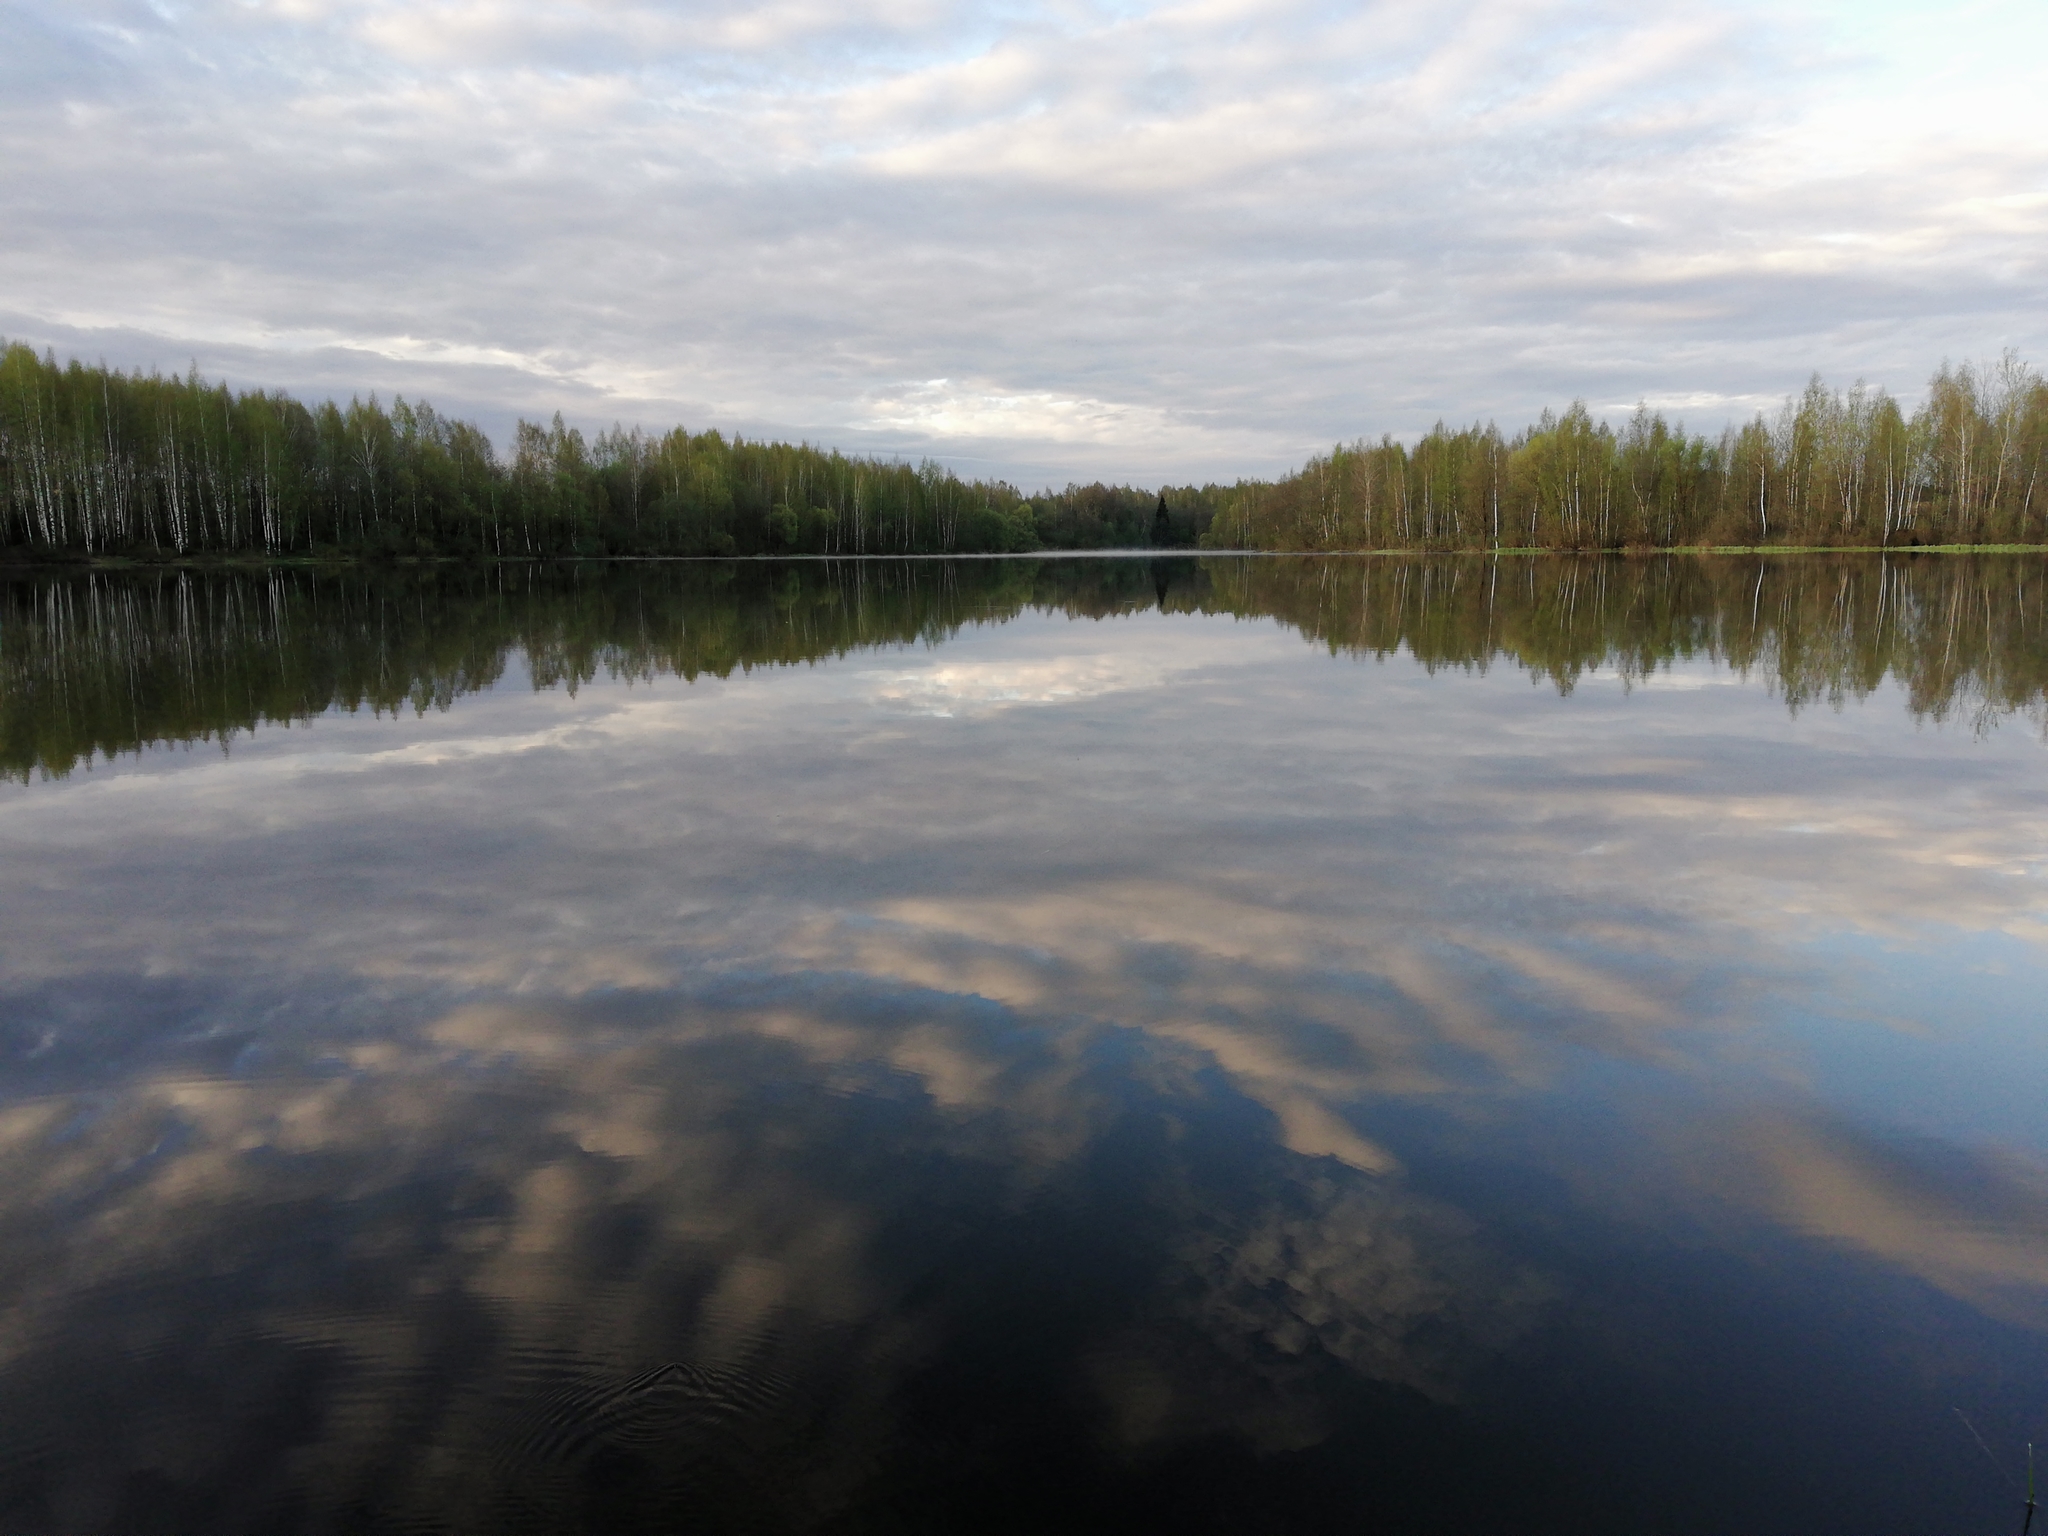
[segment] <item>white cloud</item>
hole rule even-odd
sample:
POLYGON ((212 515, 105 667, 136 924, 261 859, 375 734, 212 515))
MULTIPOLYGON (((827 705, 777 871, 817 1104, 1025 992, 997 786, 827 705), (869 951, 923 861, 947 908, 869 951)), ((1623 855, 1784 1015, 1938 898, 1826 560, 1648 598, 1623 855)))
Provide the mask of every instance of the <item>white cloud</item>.
POLYGON ((1238 4, 726 3, 326 0, 205 0, 159 9, 125 0, 23 0, 0 16, 0 332, 124 363, 203 366, 246 384, 424 394, 502 430, 514 412, 772 430, 864 449, 937 455, 1029 481, 1104 474, 1141 480, 1274 469, 1338 438, 1492 414, 1511 424, 1568 399, 1682 401, 1705 425, 1799 386, 1811 368, 1915 391, 1934 360, 2016 347, 2042 357, 2048 172, 2044 22, 2022 5, 1981 5, 1952 21, 1914 7, 1621 6, 1616 0, 1238 4))
POLYGON ((1180 669, 1161 664, 1156 658, 1136 658, 1107 653, 1095 655, 1077 655, 1036 662, 962 663, 871 674, 872 696, 877 702, 935 716, 978 715, 1019 705, 1053 705, 1082 702, 1111 694, 1159 687, 1180 669))

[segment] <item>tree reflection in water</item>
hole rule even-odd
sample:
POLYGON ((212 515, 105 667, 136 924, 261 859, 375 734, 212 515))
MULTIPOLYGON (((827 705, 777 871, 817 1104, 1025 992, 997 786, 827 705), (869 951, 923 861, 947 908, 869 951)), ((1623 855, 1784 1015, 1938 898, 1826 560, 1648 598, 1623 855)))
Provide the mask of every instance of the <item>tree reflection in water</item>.
POLYGON ((3 590, 6 876, 0 880, 0 1525, 27 1530, 1382 1530, 1679 1531, 1963 1528, 2005 1515, 1955 1405, 2002 1447, 2039 1432, 2048 1338, 2048 1167, 2033 1111, 2047 829, 2033 735, 2048 671, 2035 562, 1774 557, 1764 562, 1195 558, 18 575, 3 590))

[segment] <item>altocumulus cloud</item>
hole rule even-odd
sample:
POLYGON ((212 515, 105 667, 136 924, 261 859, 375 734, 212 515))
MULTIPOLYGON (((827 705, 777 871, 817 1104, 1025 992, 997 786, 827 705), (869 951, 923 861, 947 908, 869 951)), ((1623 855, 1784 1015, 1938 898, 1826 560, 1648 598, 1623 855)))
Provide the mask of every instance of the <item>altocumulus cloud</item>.
POLYGON ((716 0, 6 0, 0 22, 0 332, 124 365, 198 366, 246 385, 423 395, 502 432, 516 413, 798 434, 856 449, 931 455, 1030 484, 1103 474, 1144 480, 1271 471, 1337 438, 1495 414, 1508 426, 1578 395, 1609 411, 1645 398, 1711 426, 1800 386, 1809 367, 1913 392, 1938 357, 2048 351, 2048 26, 2034 4, 1844 9, 1532 0, 1390 3, 890 0, 742 5, 716 0))

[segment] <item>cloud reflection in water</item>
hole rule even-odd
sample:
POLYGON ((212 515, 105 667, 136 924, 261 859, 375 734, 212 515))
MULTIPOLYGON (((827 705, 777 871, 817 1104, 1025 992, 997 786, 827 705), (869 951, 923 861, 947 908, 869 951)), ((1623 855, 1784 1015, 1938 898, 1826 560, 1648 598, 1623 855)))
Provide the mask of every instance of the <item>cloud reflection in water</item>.
MULTIPOLYGON (((1516 1507, 1459 1460, 1467 1420, 1501 1440, 1498 1469, 1647 1487, 1671 1469, 1622 1458, 1629 1381, 1664 1393, 1663 1424, 1762 1436, 1769 1415, 1714 1398, 1702 1358, 1794 1328, 1815 1285, 1867 1320, 1903 1282, 1960 1302, 1888 1337, 1887 1414, 1959 1344, 2039 1358, 2048 1255, 2040 1142, 1989 1136, 1965 1116, 1918 1140, 1833 1091, 1836 1063, 1795 1026, 1814 1010, 1851 1021, 1859 1054, 1938 1036, 1968 1081, 2039 1072, 2039 1055, 1983 1054, 1965 1021, 1903 1012, 1838 947, 1850 938, 1938 976, 1961 933, 1995 937, 2015 995, 2042 979, 2040 745, 2022 733, 1910 728, 1899 694, 1800 716, 1699 661, 1631 690, 1316 655, 1281 627, 1182 613, 1088 621, 1031 613, 890 658, 713 680, 485 691, 429 715, 331 716, 214 751, 162 752, 6 793, 9 1095, 0 1114, 5 1476, 14 1505, 52 1529, 119 1528, 153 1502, 229 1530, 291 1508, 604 1526, 604 1487, 752 1512, 775 1529, 874 1519, 889 1496, 966 1509, 980 1468, 1041 1464, 1098 1490, 1222 1445, 1321 1488, 1367 1444, 1423 1437, 1406 1484, 1433 1509, 1516 1507), (1748 1263, 1753 1308, 1657 1313, 1651 1274, 1748 1263), (1604 1387, 1560 1408, 1558 1358, 1604 1387)), ((1793 1396, 1856 1430, 1767 1449, 1740 1479, 1703 1462, 1715 1504, 1797 1516, 1804 1469, 1859 1465, 1875 1433, 1817 1368, 1793 1396)), ((1780 1352, 1814 1367, 1840 1364, 1818 1331, 1780 1352)), ((1584 1528, 1631 1528, 1597 1500, 1584 1528)))

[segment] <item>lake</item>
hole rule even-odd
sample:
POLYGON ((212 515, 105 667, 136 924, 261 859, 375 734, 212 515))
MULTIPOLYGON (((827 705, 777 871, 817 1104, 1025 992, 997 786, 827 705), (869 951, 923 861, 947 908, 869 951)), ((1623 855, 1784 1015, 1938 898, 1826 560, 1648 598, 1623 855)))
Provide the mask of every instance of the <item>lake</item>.
POLYGON ((2036 556, 1104 558, 12 573, 0 595, 0 1532, 20 1536, 201 1532, 1952 1532, 2017 1530, 2029 1440, 2048 1441, 2048 563, 2036 556))

